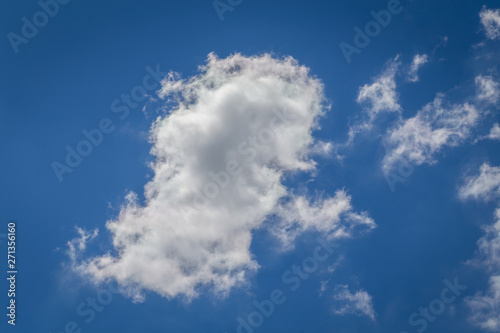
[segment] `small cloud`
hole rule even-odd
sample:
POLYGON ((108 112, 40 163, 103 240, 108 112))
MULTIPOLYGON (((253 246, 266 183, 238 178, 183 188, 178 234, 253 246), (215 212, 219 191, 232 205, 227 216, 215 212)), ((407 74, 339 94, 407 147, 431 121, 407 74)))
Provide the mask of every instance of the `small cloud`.
POLYGON ((330 273, 334 273, 344 260, 345 259, 344 255, 340 255, 338 259, 332 264, 327 267, 327 271, 330 273))
MULTIPOLYGON (((477 241, 478 249, 476 257, 468 262, 469 263, 481 266, 491 273, 489 280, 489 288, 486 293, 478 292, 474 296, 468 297, 465 301, 471 312, 469 316, 469 321, 480 328, 491 331, 500 331, 500 207, 495 210, 495 221, 492 225, 484 226, 484 236, 477 241)), ((480 167, 480 171, 478 175, 468 178, 465 185, 460 188, 459 195, 462 200, 471 199, 487 201, 500 198, 500 167, 493 167, 485 163, 480 167)))
POLYGON ((321 286, 320 285, 319 296, 321 297, 327 289, 327 285, 330 281, 330 278, 329 280, 323 281, 320 282, 321 286))
POLYGON ((471 199, 487 201, 500 196, 500 167, 493 167, 486 163, 484 163, 480 168, 480 174, 466 179, 466 184, 459 189, 459 197, 463 200, 471 199))
POLYGON ((368 104, 367 111, 371 118, 382 112, 397 112, 401 110, 401 107, 398 102, 398 96, 396 92, 396 88, 395 77, 400 67, 399 56, 396 56, 394 59, 390 60, 386 66, 386 68, 381 74, 374 78, 373 83, 363 85, 365 86, 360 87, 357 99, 357 103, 361 104, 365 103, 368 104))
POLYGON ((478 292, 474 296, 466 298, 465 302, 471 312, 469 316, 469 321, 475 325, 489 331, 500 331, 500 207, 495 212, 496 221, 493 225, 484 227, 485 234, 478 242, 478 254, 471 262, 485 267, 487 271, 494 271, 489 280, 489 287, 486 293, 478 292))
POLYGON ((490 287, 486 294, 479 292, 475 295, 466 299, 465 302, 471 311, 469 318, 469 321, 473 324, 485 330, 496 332, 500 331, 500 275, 491 276, 489 283, 490 287))
POLYGON ((88 232, 78 227, 74 227, 79 235, 79 236, 67 242, 68 250, 68 254, 73 263, 76 261, 78 256, 86 249, 86 245, 88 241, 94 239, 98 235, 99 231, 98 228, 91 232, 88 232))
POLYGON ((480 112, 475 106, 468 103, 460 104, 451 104, 444 102, 444 95, 439 94, 434 101, 428 104, 413 117, 405 120, 401 120, 399 124, 388 132, 385 142, 387 151, 382 163, 382 169, 386 174, 393 170, 396 164, 403 159, 407 160, 414 165, 420 165, 425 163, 430 164, 435 163, 434 154, 441 150, 444 146, 457 146, 469 137, 472 129, 477 123, 480 117, 480 112))
POLYGON ((396 91, 396 76, 399 72, 400 64, 399 55, 387 62, 383 71, 373 79, 371 84, 366 84, 360 87, 356 101, 359 104, 365 106, 364 111, 366 112, 362 115, 362 119, 349 128, 348 139, 345 144, 338 144, 334 147, 337 149, 343 147, 349 146, 353 143, 355 138, 358 134, 370 131, 379 115, 383 113, 399 113, 401 110, 398 100, 398 95, 396 91))
POLYGON ((481 102, 485 102, 485 103, 494 105, 497 104, 500 99, 500 83, 495 80, 492 76, 488 76, 478 75, 475 79, 477 89, 476 98, 481 102))
POLYGON ((489 134, 488 134, 487 138, 493 140, 500 140, 500 127, 498 123, 495 123, 491 129, 489 134))
POLYGON ((372 302, 372 297, 367 292, 363 290, 359 290, 354 293, 350 293, 348 285, 339 285, 336 287, 336 291, 333 297, 338 304, 334 309, 334 313, 342 316, 349 315, 366 316, 375 322, 375 313, 372 302))
POLYGON ((500 9, 487 9, 484 5, 480 13, 480 17, 481 23, 485 31, 487 38, 493 40, 500 39, 500 9))
POLYGON ((417 54, 414 58, 409 68, 407 80, 411 82, 417 82, 419 81, 418 72, 421 67, 425 64, 428 63, 428 55, 426 54, 421 55, 417 54))
POLYGON ((482 140, 488 139, 491 140, 500 140, 500 126, 498 123, 494 123, 493 126, 488 134, 488 135, 481 136, 476 139, 474 143, 476 143, 482 140))
POLYGON ((329 240, 353 237, 358 232, 366 232, 372 230, 376 226, 372 218, 370 218, 366 212, 356 213, 351 204, 351 198, 344 190, 340 190, 335 193, 334 197, 319 201, 312 204, 304 197, 293 197, 288 204, 278 207, 277 214, 280 218, 280 221, 272 231, 282 242, 285 249, 289 249, 297 236, 307 230, 313 230, 318 231, 325 235, 329 240))

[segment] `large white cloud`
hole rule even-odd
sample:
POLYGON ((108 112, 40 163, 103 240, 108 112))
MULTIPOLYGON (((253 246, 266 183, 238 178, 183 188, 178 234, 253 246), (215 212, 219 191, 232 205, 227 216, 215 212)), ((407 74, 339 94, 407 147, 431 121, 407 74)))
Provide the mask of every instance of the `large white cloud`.
POLYGON ((483 7, 480 13, 480 19, 484 29, 487 37, 493 40, 500 39, 500 9, 488 9, 485 7, 483 7))
MULTIPOLYGON (((199 75, 186 80, 176 79, 177 75, 171 74, 169 79, 162 82, 161 96, 174 103, 168 115, 157 119, 151 130, 152 153, 156 159, 152 167, 155 176, 145 187, 145 203, 138 202, 136 194, 130 193, 117 218, 107 223, 107 228, 111 233, 116 252, 78 261, 77 268, 98 282, 113 278, 123 286, 137 291, 136 296, 147 289, 169 298, 179 296, 194 298, 203 290, 224 296, 233 288, 246 283, 248 274, 259 267, 250 250, 253 230, 273 223, 298 224, 300 230, 316 229, 325 233, 331 238, 345 236, 358 224, 372 229, 374 222, 363 213, 354 213, 350 203, 350 197, 342 190, 333 197, 310 203, 307 198, 297 196, 281 182, 290 173, 314 171, 315 167, 314 154, 329 152, 329 145, 315 140, 311 134, 318 126, 318 119, 327 110, 321 82, 309 74, 308 68, 299 65, 293 58, 276 59, 268 55, 248 57, 237 54, 221 60, 211 53, 199 75), (294 208, 283 217, 283 206, 291 202, 294 208), (346 227, 342 226, 344 215, 346 227)), ((280 234, 283 239, 293 239, 298 229, 294 228, 292 236, 280 234)))

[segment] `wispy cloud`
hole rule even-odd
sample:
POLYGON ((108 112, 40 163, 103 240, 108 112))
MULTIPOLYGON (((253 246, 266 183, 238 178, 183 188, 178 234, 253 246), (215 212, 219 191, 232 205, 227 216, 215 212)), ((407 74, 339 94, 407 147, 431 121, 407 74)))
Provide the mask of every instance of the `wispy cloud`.
POLYGON ((435 155, 445 147, 455 147, 463 143, 474 135, 475 128, 484 115, 489 114, 489 107, 498 103, 500 96, 499 83, 492 75, 479 75, 475 78, 476 94, 465 98, 463 103, 451 103, 447 101, 445 93, 438 93, 433 102, 424 106, 415 116, 408 119, 399 119, 399 123, 388 131, 385 138, 385 143, 387 151, 382 163, 382 170, 387 174, 402 160, 408 161, 412 165, 432 164, 436 162, 435 155))
POLYGON ((363 85, 359 89, 356 101, 358 104, 363 106, 363 112, 358 122, 349 127, 348 138, 347 143, 336 145, 339 147, 351 145, 357 135, 368 132, 373 128, 374 124, 379 116, 384 113, 399 113, 401 109, 398 99, 396 80, 401 65, 398 55, 386 63, 382 72, 372 79, 372 83, 363 85))
POLYGON ((464 185, 459 190, 459 197, 463 200, 471 199, 487 201, 499 196, 500 196, 500 167, 491 166, 485 162, 480 168, 480 174, 472 177, 468 177, 464 185))
POLYGON ((434 101, 428 104, 413 117, 405 120, 401 120, 397 126, 389 130, 385 141, 387 152, 382 163, 382 168, 385 173, 390 172, 401 158, 407 160, 416 165, 420 165, 426 163, 431 164, 435 162, 434 154, 439 151, 445 146, 456 146, 461 143, 469 137, 471 133, 471 129, 476 125, 480 117, 480 111, 473 105, 468 103, 460 104, 451 104, 445 101, 444 95, 439 94, 434 101))
POLYGON ((79 236, 67 242, 68 250, 68 254, 73 263, 76 261, 78 257, 86 248, 88 241, 94 239, 98 234, 100 230, 96 229, 91 232, 88 232, 79 227, 75 227, 75 228, 79 236))
POLYGON ((334 307, 334 313, 341 316, 348 315, 366 316, 367 317, 374 321, 375 319, 375 313, 372 302, 372 298, 367 292, 363 290, 359 290, 353 293, 350 292, 348 285, 340 285, 335 288, 336 290, 333 298, 339 304, 334 307))
POLYGON ((314 230, 322 232, 329 240, 352 237, 360 232, 366 232, 375 228, 375 224, 372 218, 370 218, 366 212, 355 213, 351 204, 351 198, 343 189, 336 192, 334 197, 311 204, 307 198, 301 196, 292 198, 288 203, 279 207, 277 213, 280 218, 280 222, 273 228, 273 232, 282 242, 286 248, 289 248, 296 237, 300 234, 307 230, 314 230))
MULTIPOLYGON (((495 222, 491 225, 483 227, 484 231, 484 235, 478 242, 478 252, 476 257, 468 262, 484 267, 486 271, 491 272, 489 280, 489 288, 486 293, 478 292, 473 296, 466 299, 466 303, 471 312, 469 319, 472 323, 486 330, 495 331, 500 331, 500 208, 497 208, 495 214, 495 222)), ((487 201, 494 199, 500 199, 500 167, 492 167, 487 164, 483 164, 478 175, 467 178, 465 183, 459 190, 459 195, 462 200, 471 199, 487 201)))
POLYGON ((487 137, 488 139, 495 140, 500 140, 500 125, 497 123, 495 123, 491 129, 487 137))
POLYGON ((482 76, 484 75, 478 75, 475 80, 478 91, 476 97, 481 102, 485 102, 488 104, 495 104, 499 102, 500 98, 500 83, 497 81, 490 75, 482 76))
POLYGON ((366 84, 360 88, 357 98, 358 103, 367 105, 366 109, 370 117, 374 117, 381 112, 396 112, 401 110, 398 100, 398 96, 396 90, 396 86, 395 77, 398 71, 400 64, 398 55, 397 57, 389 61, 385 69, 381 74, 374 78, 372 84, 366 84))
POLYGON ((497 332, 500 330, 500 275, 497 275, 490 277, 490 285, 489 289, 485 295, 480 292, 473 296, 466 299, 466 303, 472 312, 469 319, 472 323, 486 330, 497 332))
POLYGON ((407 80, 411 82, 415 82, 419 81, 419 79, 418 72, 421 67, 428 62, 428 58, 427 54, 423 54, 423 55, 418 54, 416 55, 415 55, 409 69, 407 80))

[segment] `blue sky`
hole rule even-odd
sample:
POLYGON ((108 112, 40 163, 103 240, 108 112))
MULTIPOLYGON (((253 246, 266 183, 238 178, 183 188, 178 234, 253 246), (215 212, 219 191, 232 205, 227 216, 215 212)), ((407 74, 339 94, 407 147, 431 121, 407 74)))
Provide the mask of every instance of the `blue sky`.
MULTIPOLYGON (((156 1, 60 2, 42 1, 4 2, 0 15, 2 71, 0 78, 1 224, 5 234, 9 220, 17 220, 17 328, 1 320, 2 332, 298 332, 500 332, 500 180, 499 129, 500 77, 500 10, 496 1, 331 1, 156 1), (250 137, 271 137, 256 147, 254 158, 236 151, 242 143, 251 148, 250 137), (213 199, 202 193, 216 173, 222 183, 213 199), (257 314, 254 303, 267 304, 275 298, 273 314, 257 314), (294 272, 294 265, 312 265, 306 279, 294 272), (93 151, 69 162, 67 146, 72 151, 93 151), (230 175, 228 161, 238 161, 241 173, 230 175), (372 11, 386 17, 387 24, 374 24, 372 11), (23 26, 43 17, 36 33, 23 26), (432 306, 439 313, 426 318, 419 311, 432 306), (358 50, 346 57, 341 47, 347 45, 358 50), (52 16, 38 14, 47 3, 52 16), (368 36, 356 39, 357 27, 368 36)), ((5 239, 0 236, 0 249, 7 252, 5 239)), ((9 301, 3 290, 1 305, 9 301)))

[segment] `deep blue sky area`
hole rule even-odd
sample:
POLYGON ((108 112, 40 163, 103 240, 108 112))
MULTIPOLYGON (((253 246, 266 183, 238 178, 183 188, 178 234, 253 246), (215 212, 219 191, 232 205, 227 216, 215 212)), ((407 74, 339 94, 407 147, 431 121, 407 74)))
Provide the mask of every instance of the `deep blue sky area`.
MULTIPOLYGON (((387 9, 388 0, 312 1, 282 1, 244 0, 220 20, 211 0, 128 1, 68 1, 27 43, 19 45, 17 54, 7 36, 11 32, 20 35, 24 16, 31 20, 40 7, 36 0, 2 1, 0 13, 0 156, 0 233, 6 233, 8 220, 17 220, 17 310, 16 327, 6 324, 7 284, 3 277, 0 283, 0 332, 74 332, 65 328, 68 322, 76 322, 75 332, 229 332, 236 332, 239 316, 245 317, 255 309, 251 302, 267 299, 274 288, 283 290, 287 300, 253 332, 336 333, 418 331, 407 323, 410 314, 439 296, 445 279, 457 279, 468 287, 464 294, 430 325, 425 332, 484 332, 468 321, 464 298, 489 287, 486 272, 464 264, 475 255, 477 240, 484 234, 480 226, 492 223, 495 202, 462 202, 456 194, 465 174, 473 174, 485 162, 499 166, 498 141, 469 142, 440 150, 435 156, 436 163, 417 166, 411 175, 392 192, 380 167, 386 150, 381 140, 389 124, 356 138, 355 143, 342 151, 344 158, 318 157, 317 171, 306 186, 310 193, 332 194, 343 187, 351 196, 355 211, 366 211, 378 226, 370 232, 341 242, 339 249, 293 292, 281 279, 283 273, 313 253, 318 232, 306 232, 295 241, 295 249, 282 253, 270 232, 264 229, 255 230, 251 250, 261 268, 249 277, 247 286, 234 289, 226 298, 216 299, 209 291, 188 302, 181 298, 167 299, 149 291, 144 302, 136 304, 122 294, 114 294, 111 302, 88 324, 77 312, 77 306, 101 290, 68 269, 67 242, 77 236, 75 225, 87 230, 100 229, 99 237, 86 249, 89 256, 113 250, 105 222, 116 217, 128 191, 137 192, 142 202, 145 184, 153 177, 148 132, 164 103, 155 95, 160 86, 153 78, 154 88, 147 92, 155 99, 130 108, 130 114, 123 120, 110 108, 113 101, 142 83, 148 68, 179 72, 183 78, 193 77, 212 51, 222 59, 236 52, 248 56, 269 53, 277 57, 292 56, 324 84, 324 92, 332 109, 321 118, 314 136, 324 141, 346 142, 350 125, 362 117, 363 106, 355 102, 361 85, 370 84, 398 54, 403 69, 410 65, 415 54, 427 54, 429 62, 419 70, 419 82, 407 82, 403 73, 396 76, 397 88, 403 118, 412 117, 439 93, 446 93, 453 104, 475 94, 474 77, 498 67, 499 40, 485 42, 495 57, 476 60, 485 51, 476 45, 486 40, 479 16, 482 7, 500 8, 498 1, 401 0, 402 11, 348 63, 339 46, 342 41, 353 45, 354 27, 362 27, 372 19, 370 12, 387 9), (96 129, 103 118, 109 118, 114 128, 72 172, 59 181, 51 165, 54 161, 64 162, 67 146, 74 147, 84 138, 82 131, 96 129), (333 295, 335 285, 349 285, 352 291, 363 289, 372 297, 376 319, 355 315, 335 315, 333 295), (328 268, 340 259, 340 265, 333 272, 328 268), (329 281, 325 292, 320 292, 322 282, 329 281)), ((487 134, 492 124, 500 121, 497 105, 477 126, 477 136, 487 134)), ((6 241, 0 237, 1 259, 6 251, 6 241)), ((0 277, 6 275, 6 262, 2 258, 0 277)), ((306 181, 311 174, 298 174, 295 180, 306 181)))

